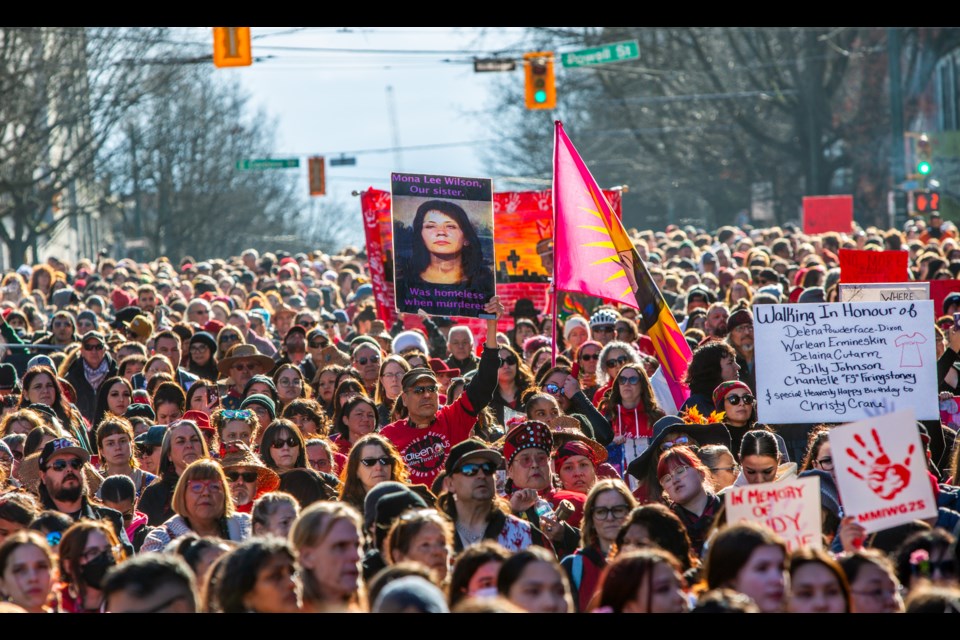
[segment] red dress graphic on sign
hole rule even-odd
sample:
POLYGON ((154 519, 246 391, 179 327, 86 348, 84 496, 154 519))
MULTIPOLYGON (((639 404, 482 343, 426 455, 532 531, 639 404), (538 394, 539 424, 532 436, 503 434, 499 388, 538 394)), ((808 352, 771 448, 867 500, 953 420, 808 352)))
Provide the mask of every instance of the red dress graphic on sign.
POLYGON ((928 340, 921 334, 916 332, 911 334, 898 336, 895 340, 894 345, 901 348, 901 352, 900 367, 923 367, 922 357, 918 345, 925 344, 928 340))

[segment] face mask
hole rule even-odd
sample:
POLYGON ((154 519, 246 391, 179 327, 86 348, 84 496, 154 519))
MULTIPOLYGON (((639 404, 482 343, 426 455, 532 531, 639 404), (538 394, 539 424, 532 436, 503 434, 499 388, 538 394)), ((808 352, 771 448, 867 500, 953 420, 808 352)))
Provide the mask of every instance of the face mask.
POLYGON ((110 568, 116 565, 116 560, 112 552, 108 550, 104 552, 80 568, 80 575, 86 584, 95 589, 100 589, 105 575, 110 568))

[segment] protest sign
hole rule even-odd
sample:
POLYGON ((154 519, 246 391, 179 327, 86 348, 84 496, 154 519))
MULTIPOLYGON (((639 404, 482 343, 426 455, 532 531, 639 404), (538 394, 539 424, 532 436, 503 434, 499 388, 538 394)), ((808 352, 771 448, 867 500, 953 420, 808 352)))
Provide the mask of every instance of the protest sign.
POLYGON ((494 267, 492 181, 488 179, 418 174, 391 173, 395 297, 396 307, 400 312, 415 313, 422 309, 430 315, 482 317, 484 305, 496 294, 494 267))
POLYGON ((955 395, 939 402, 940 418, 942 425, 947 426, 955 430, 960 429, 960 396, 955 395))
POLYGON ((755 484, 729 488, 724 495, 728 523, 735 523, 746 520, 767 526, 785 540, 789 552, 804 547, 822 549, 820 477, 805 477, 776 482, 755 484))
POLYGON ((760 422, 777 424, 838 422, 865 418, 912 406, 920 419, 938 419, 935 343, 932 301, 908 302, 835 303, 784 305, 758 305, 754 307, 758 417, 760 422))
POLYGON ((803 198, 803 233, 808 234, 819 234, 833 231, 848 233, 852 230, 853 216, 853 195, 837 195, 835 196, 811 196, 803 198))
POLYGON ((909 281, 907 262, 909 253, 905 251, 875 251, 844 249, 839 249, 840 279, 845 283, 897 283, 909 281))
POLYGON ((926 466, 926 459, 912 409, 888 414, 833 428, 829 436, 837 483, 845 515, 851 516, 869 532, 877 531, 915 520, 936 517, 938 512, 926 466))
POLYGON ((928 282, 917 282, 915 283, 903 283, 839 284, 839 296, 840 302, 876 302, 899 301, 930 300, 930 287, 928 282))
POLYGON ((939 317, 944 313, 943 306, 944 299, 950 294, 956 292, 960 292, 960 280, 933 280, 928 283, 930 287, 930 299, 933 301, 935 317, 939 317))

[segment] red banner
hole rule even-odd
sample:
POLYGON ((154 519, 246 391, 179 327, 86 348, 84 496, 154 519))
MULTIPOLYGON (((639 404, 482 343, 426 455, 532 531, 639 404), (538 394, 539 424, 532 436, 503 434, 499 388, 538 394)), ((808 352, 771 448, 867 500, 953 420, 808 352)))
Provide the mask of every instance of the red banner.
POLYGON ((929 282, 930 286, 930 298, 934 303, 934 317, 938 318, 943 315, 943 302, 947 295, 956 292, 960 292, 960 280, 933 280, 929 282))
MULTIPOLYGON (((840 249, 839 255, 841 274, 841 281, 846 284, 865 283, 886 283, 909 282, 907 267, 908 257, 908 251, 873 251, 840 249)), ((933 290, 931 286, 931 295, 933 290)))
POLYGON ((853 195, 839 195, 837 196, 812 196, 803 198, 803 231, 807 234, 819 234, 832 231, 847 233, 851 232, 853 220, 853 195))

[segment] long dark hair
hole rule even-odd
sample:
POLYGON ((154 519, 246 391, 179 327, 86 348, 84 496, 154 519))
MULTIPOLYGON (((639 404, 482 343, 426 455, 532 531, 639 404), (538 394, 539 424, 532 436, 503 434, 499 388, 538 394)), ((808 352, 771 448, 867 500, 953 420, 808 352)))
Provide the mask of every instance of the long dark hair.
POLYGON ((309 468, 306 459, 305 441, 298 427, 292 421, 282 418, 278 418, 271 422, 264 430, 261 443, 260 456, 264 464, 275 471, 279 471, 279 467, 272 457, 272 443, 285 432, 291 434, 298 442, 297 447, 298 451, 297 458, 294 464, 294 468, 309 468))
POLYGON ((713 390, 724 381, 721 372, 721 360, 728 357, 735 360, 736 352, 729 344, 717 341, 712 341, 694 351, 686 376, 685 382, 692 393, 708 397, 712 397, 713 390))
MULTIPOLYGON (((103 421, 108 410, 108 396, 111 389, 114 385, 119 384, 126 387, 132 398, 133 389, 130 383, 124 378, 119 376, 115 376, 108 379, 101 384, 97 392, 97 400, 94 414, 94 418, 91 424, 91 428, 95 433, 100 423, 103 421)), ((99 441, 97 445, 99 449, 99 441)))
POLYGON ((407 273, 412 277, 418 277, 430 264, 430 254, 425 245, 422 238, 423 225, 426 214, 432 211, 436 211, 446 215, 456 221, 464 235, 464 244, 461 261, 464 275, 468 280, 468 285, 474 285, 477 278, 482 275, 487 267, 485 263, 478 234, 464 209, 455 203, 442 200, 430 200, 421 204, 418 208, 413 222, 412 253, 410 261, 410 269, 407 273))
POLYGON ((22 393, 20 403, 20 408, 28 408, 31 403, 28 397, 28 389, 34 378, 40 375, 48 375, 53 382, 55 395, 54 403, 51 407, 65 429, 69 430, 73 427, 83 424, 82 417, 78 411, 72 407, 63 392, 59 378, 55 370, 45 365, 36 365, 26 372, 21 383, 22 393))
POLYGON ((665 414, 658 404, 648 377, 642 365, 636 365, 627 363, 621 368, 614 380, 605 406, 606 416, 610 421, 617 415, 616 407, 622 403, 622 399, 619 382, 625 370, 629 368, 637 373, 640 378, 638 384, 640 388, 640 404, 648 422, 651 426, 665 414))

